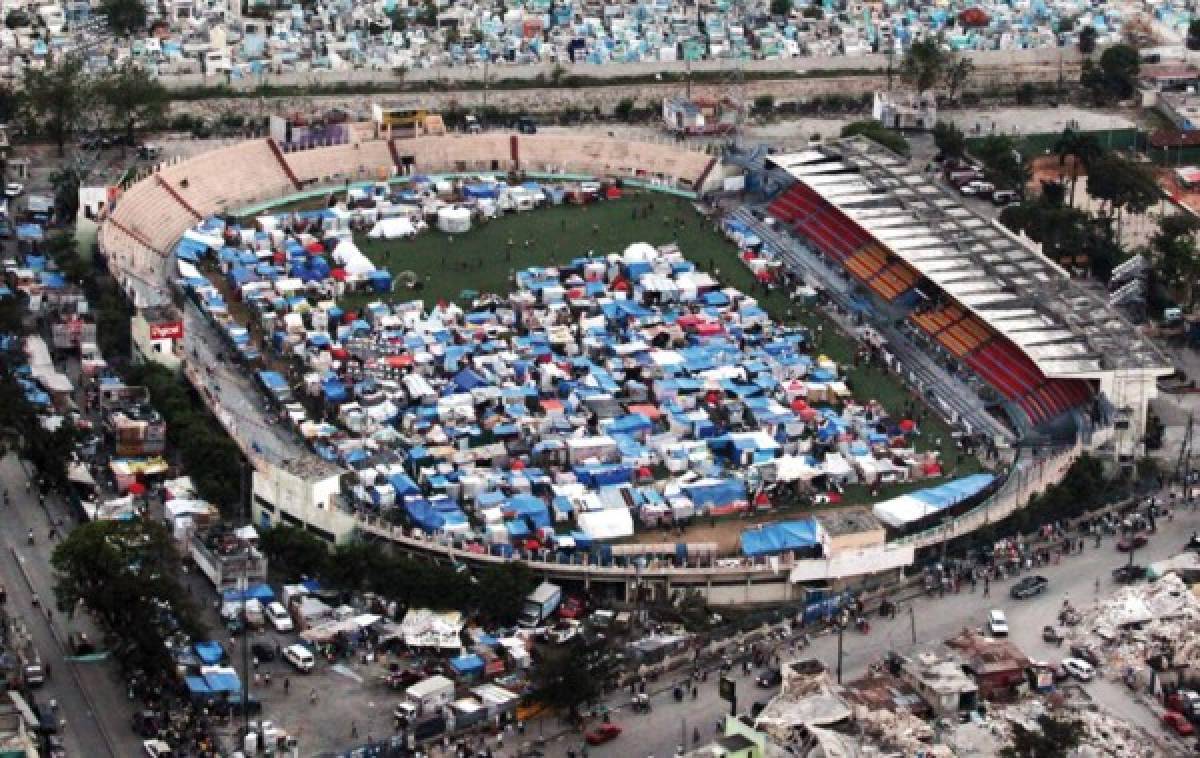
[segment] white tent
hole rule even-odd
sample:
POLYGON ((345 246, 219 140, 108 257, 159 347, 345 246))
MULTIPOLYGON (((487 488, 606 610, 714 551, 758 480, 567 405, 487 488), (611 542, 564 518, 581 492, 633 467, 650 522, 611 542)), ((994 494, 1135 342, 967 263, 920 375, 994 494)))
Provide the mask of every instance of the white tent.
POLYGON ((899 527, 925 517, 940 510, 938 507, 908 495, 904 495, 876 504, 873 509, 874 513, 883 523, 893 527, 899 527))
POLYGON ((404 217, 390 217, 379 220, 369 232, 368 237, 375 239, 381 238, 388 239, 393 239, 411 237, 416 235, 417 231, 415 227, 409 219, 404 217))
POLYGON ((593 540, 611 540, 631 536, 634 532, 632 517, 629 509, 619 508, 578 513, 576 517, 580 529, 593 540))
POLYGON ((375 267, 351 240, 344 240, 339 242, 332 255, 334 261, 340 265, 350 274, 366 274, 376 271, 375 267))
POLYGON ((789 482, 798 480, 809 481, 823 473, 820 469, 809 465, 806 458, 802 456, 781 456, 764 465, 775 465, 775 477, 778 481, 789 482))

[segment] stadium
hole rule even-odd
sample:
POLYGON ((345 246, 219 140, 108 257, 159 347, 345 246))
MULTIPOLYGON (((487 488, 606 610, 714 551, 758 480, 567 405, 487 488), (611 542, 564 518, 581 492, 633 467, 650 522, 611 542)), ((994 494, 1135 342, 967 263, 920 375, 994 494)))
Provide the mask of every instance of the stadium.
MULTIPOLYGON (((1156 377, 1170 372, 1169 362, 1098 298, 1081 288, 1030 244, 973 214, 904 162, 870 142, 849 139, 796 154, 768 156, 746 173, 771 193, 760 204, 741 207, 730 216, 763 243, 762 250, 837 302, 851 304, 883 335, 899 372, 966 434, 984 436, 1005 447, 1031 441, 1062 443, 1051 458, 1018 461, 1009 476, 978 499, 921 522, 924 531, 888 537, 880 525, 827 516, 820 525, 821 557, 727 562, 678 558, 705 554, 704 545, 617 546, 639 559, 596 563, 538 558, 529 562, 542 576, 621 594, 666 597, 679 590, 695 590, 715 605, 749 605, 802 600, 813 583, 835 588, 912 565, 916 550, 970 531, 1019 507, 1027 495, 1057 480, 1080 450, 1097 447, 1130 456, 1140 441, 1156 377)), ((501 173, 550 181, 618 179, 635 187, 698 198, 721 190, 725 178, 742 171, 686 146, 595 137, 496 133, 401 139, 380 138, 370 125, 353 125, 344 142, 294 150, 271 139, 251 140, 157 167, 118 195, 99 229, 98 246, 137 308, 150 311, 173 301, 181 271, 176 252, 184 235, 214 216, 244 216, 301 198, 321 197, 333 190, 424 174, 449 176, 501 173)), ((275 431, 231 404, 213 402, 213 409, 254 465, 253 499, 256 518, 269 514, 333 540, 352 533, 377 537, 436 559, 475 564, 509 559, 405 532, 393 525, 335 507, 342 471, 318 457, 275 441, 275 431)), ((185 305, 185 344, 204 333, 190 303, 185 305)), ((198 389, 204 385, 202 367, 184 358, 184 370, 198 389)))

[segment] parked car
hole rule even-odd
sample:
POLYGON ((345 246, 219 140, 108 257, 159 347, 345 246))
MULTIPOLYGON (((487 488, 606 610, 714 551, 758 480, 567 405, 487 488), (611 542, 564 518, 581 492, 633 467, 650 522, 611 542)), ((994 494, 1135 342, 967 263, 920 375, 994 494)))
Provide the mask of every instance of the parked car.
POLYGON ((1093 679, 1095 675, 1095 669, 1091 664, 1084 660, 1077 658, 1066 658, 1062 660, 1062 667, 1073 677, 1081 681, 1089 681, 1093 679))
POLYGON ((302 673, 309 673, 315 668, 315 658, 312 652, 302 645, 297 644, 293 644, 284 649, 283 654, 283 659, 295 668, 302 673))
POLYGON ((1009 629, 1005 613, 1001 610, 994 609, 989 611, 986 625, 986 629, 989 634, 994 637, 1008 637, 1009 629))
POLYGON ((268 604, 265 609, 265 614, 273 627, 276 631, 282 633, 294 631, 294 625, 292 619, 283 605, 276 601, 268 604))
POLYGON ((622 730, 620 726, 612 723, 602 723, 592 730, 586 733, 585 738, 587 744, 594 746, 601 745, 611 741, 616 738, 621 734, 622 730))
POLYGON ((169 744, 164 741, 156 739, 149 739, 142 742, 143 750, 143 755, 147 758, 172 758, 172 752, 169 744))
POLYGON ((1132 583, 1146 578, 1147 572, 1147 567, 1135 564, 1127 564, 1119 567, 1113 570, 1112 574, 1114 582, 1123 583, 1132 583))
POLYGON ((998 190, 992 193, 991 200, 994 205, 1001 206, 1010 204, 1016 202, 1018 198, 1017 192, 1011 190, 998 190))
POLYGON ((260 662, 270 662, 275 660, 275 647, 264 643, 255 643, 251 645, 251 654, 260 662))
POLYGON ((1100 656, 1095 647, 1089 644, 1074 644, 1070 646, 1071 657, 1083 660, 1093 666, 1098 666, 1100 663, 1100 656))
POLYGON ((535 134, 537 131, 537 123, 532 117, 526 116, 522 116, 516 120, 516 131, 522 134, 535 134))
POLYGON ((13 235, 13 227, 6 221, 0 221, 0 239, 10 239, 13 235))
POLYGON ((1168 710, 1179 712, 1188 717, 1193 719, 1200 715, 1200 694, 1192 690, 1181 690, 1172 693, 1166 697, 1165 705, 1168 710))
POLYGON ((585 607, 582 601, 576 596, 571 595, 565 598, 559 608, 558 613, 559 617, 565 619, 580 619, 585 612, 585 607))
POLYGON ((6 197, 16 197, 24 193, 24 188, 23 184, 16 182, 8 182, 5 186, 4 193, 6 197))
POLYGON ((772 688, 780 685, 782 681, 782 675, 780 669, 765 669, 760 672, 756 678, 756 685, 763 688, 772 688))
POLYGON ((1125 536, 1118 540, 1116 547, 1119 552, 1128 552, 1145 546, 1148 542, 1148 537, 1142 533, 1136 533, 1134 534, 1125 536))
POLYGON ((1032 597, 1045 591, 1049 583, 1048 579, 1039 575, 1025 576, 1010 588, 1010 595, 1015 599, 1022 599, 1032 597))
POLYGON ((1195 729, 1190 721, 1182 714, 1176 711, 1166 711, 1163 715, 1163 722, 1175 732, 1178 736, 1191 736, 1195 733, 1195 729))
POLYGON ((132 720, 132 728, 135 734, 143 737, 152 738, 157 736, 160 728, 158 714, 152 710, 145 710, 134 713, 132 720))

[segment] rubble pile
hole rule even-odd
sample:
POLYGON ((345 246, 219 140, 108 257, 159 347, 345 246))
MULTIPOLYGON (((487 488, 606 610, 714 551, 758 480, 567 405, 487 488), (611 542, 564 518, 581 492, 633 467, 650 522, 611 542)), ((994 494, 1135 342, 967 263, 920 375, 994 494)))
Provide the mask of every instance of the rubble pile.
POLYGON ((855 716, 864 733, 869 736, 880 746, 888 750, 896 750, 905 755, 914 755, 923 750, 927 756, 952 756, 956 754, 945 746, 929 746, 933 736, 933 729, 926 721, 907 711, 901 710, 876 710, 858 706, 855 709, 855 716))
POLYGON ((1124 587, 1097 605, 1082 612, 1081 622, 1072 636, 1082 641, 1098 637, 1105 644, 1107 661, 1116 665, 1113 670, 1125 675, 1128 670, 1142 668, 1150 657, 1172 651, 1175 664, 1200 665, 1200 645, 1197 641, 1197 634, 1200 630, 1200 600, 1178 576, 1168 573, 1158 581, 1124 587))

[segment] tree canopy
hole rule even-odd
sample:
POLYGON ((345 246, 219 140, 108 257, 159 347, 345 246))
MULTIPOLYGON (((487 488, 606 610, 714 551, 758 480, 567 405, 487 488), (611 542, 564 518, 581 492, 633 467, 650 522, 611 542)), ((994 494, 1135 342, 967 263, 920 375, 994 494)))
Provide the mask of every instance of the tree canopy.
POLYGON ((333 547, 314 535, 292 526, 277 525, 264 532, 260 543, 275 574, 285 581, 295 581, 303 577, 318 578, 327 586, 348 593, 370 591, 409 607, 421 607, 466 609, 489 622, 504 625, 515 623, 525 597, 537 583, 526 563, 515 561, 470 570, 418 560, 404 553, 394 553, 377 544, 356 540, 333 547))
POLYGON ((1084 61, 1081 76, 1081 85, 1090 93, 1097 104, 1106 104, 1116 100, 1123 100, 1132 96, 1140 64, 1139 51, 1128 45, 1120 44, 1108 48, 1102 53, 1098 65, 1090 59, 1084 61))
POLYGON ((1059 157, 1060 165, 1065 164, 1067 156, 1071 156, 1071 178, 1069 198, 1069 203, 1073 208, 1075 201, 1075 191, 1081 167, 1091 167, 1100 157, 1104 151, 1094 135, 1081 132, 1077 130, 1068 128, 1063 131, 1054 144, 1053 150, 1059 157))
POLYGON ((1200 274, 1200 258, 1197 254, 1196 234, 1200 225, 1191 215, 1174 214, 1162 218, 1159 223, 1159 229, 1150 241, 1149 251, 1154 261, 1156 278, 1181 301, 1189 305, 1194 304, 1195 290, 1193 283, 1200 274))
POLYGON ((179 560, 165 527, 159 522, 147 520, 101 520, 84 524, 74 529, 56 547, 51 558, 56 578, 55 591, 59 609, 69 613, 81 602, 93 613, 103 628, 114 655, 128 668, 138 668, 151 672, 167 673, 173 670, 173 663, 163 641, 178 629, 196 637, 204 633, 192 599, 176 579, 179 560))
POLYGON ((1079 31, 1078 48, 1081 53, 1085 55, 1089 55, 1093 53, 1096 47, 1097 33, 1093 26, 1088 25, 1079 31))
POLYGON ((1012 744, 1004 748, 1000 753, 1005 758, 1050 758, 1069 755, 1071 750, 1078 746, 1083 732, 1082 724, 1076 720, 1069 721, 1044 714, 1038 717, 1038 729, 1031 729, 1014 722, 1012 744))
POLYGON ((126 144, 133 144, 139 131, 164 120, 170 100, 169 94, 161 83, 142 68, 130 60, 96 82, 96 93, 98 98, 106 107, 109 122, 126 137, 126 144))
POLYGON ((1130 160, 1116 153, 1101 154, 1089 168, 1087 192, 1089 196, 1104 203, 1105 212, 1110 218, 1115 215, 1119 224, 1125 212, 1141 214, 1158 202, 1162 194, 1153 171, 1145 164, 1130 160))
POLYGON ((31 132, 44 134, 56 145, 60 156, 64 154, 65 144, 76 131, 81 120, 91 107, 90 95, 91 81, 84 71, 82 59, 75 55, 67 55, 39 69, 29 66, 25 67, 23 90, 23 102, 27 126, 31 132))
POLYGON ((594 704, 602 697, 605 684, 611 679, 614 669, 611 657, 604 651, 589 652, 577 637, 575 642, 552 649, 545 654, 534 672, 534 695, 538 700, 566 717, 571 722, 577 721, 582 708, 594 704))
POLYGON ((996 187, 1013 190, 1023 196, 1030 173, 1011 138, 1003 135, 991 135, 980 140, 973 145, 971 152, 983 164, 986 176, 996 187))
POLYGON ((951 62, 938 37, 927 36, 912 43, 901 62, 900 71, 901 80, 916 90, 918 94, 931 90, 940 82, 951 62))
POLYGON ((102 0, 100 11, 105 18, 110 30, 119 37, 129 37, 135 32, 143 30, 147 23, 147 13, 145 3, 140 0, 102 0))
POLYGON ((966 138, 962 131, 953 123, 938 121, 932 132, 935 145, 939 153, 943 156, 949 158, 961 157, 966 151, 966 138))

